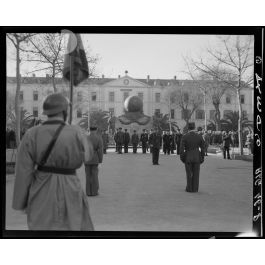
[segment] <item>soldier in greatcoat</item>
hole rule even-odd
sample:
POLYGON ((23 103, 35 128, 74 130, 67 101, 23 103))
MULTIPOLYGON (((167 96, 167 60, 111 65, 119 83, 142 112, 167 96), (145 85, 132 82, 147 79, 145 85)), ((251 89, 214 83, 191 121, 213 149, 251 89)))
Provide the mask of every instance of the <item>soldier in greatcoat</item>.
POLYGON ((148 142, 148 134, 147 134, 145 129, 143 129, 143 132, 140 137, 140 140, 142 144, 142 153, 146 153, 146 150, 148 142))
POLYGON ((67 117, 68 101, 62 94, 56 93, 48 96, 45 100, 43 106, 43 114, 49 117, 42 125, 35 126, 27 130, 19 146, 16 158, 15 181, 12 206, 16 210, 21 210, 27 214, 27 222, 29 230, 93 230, 93 225, 90 217, 87 199, 81 187, 80 181, 76 174, 76 169, 81 167, 83 163, 88 161, 92 158, 93 152, 92 142, 88 142, 80 127, 67 124, 66 121, 67 117), (56 139, 55 134, 58 136, 51 149, 52 139, 56 139))
POLYGON ((131 140, 133 148, 133 153, 137 153, 137 147, 139 143, 139 137, 137 133, 136 134, 136 130, 134 130, 132 135, 131 140))
POLYGON ((130 140, 130 135, 127 131, 127 129, 125 129, 124 136, 124 153, 128 153, 128 147, 130 140))
POLYGON ((231 159, 230 154, 230 146, 232 143, 232 141, 230 135, 226 132, 224 131, 222 135, 222 139, 223 143, 222 145, 223 149, 223 158, 226 159, 226 153, 227 155, 227 159, 231 159))
POLYGON ((115 133, 114 134, 115 150, 115 152, 118 152, 118 148, 117 139, 117 134, 119 131, 119 129, 117 128, 115 133))
POLYGON ((151 141, 149 141, 150 143, 150 147, 152 147, 152 159, 153 165, 159 165, 159 155, 160 149, 162 145, 162 136, 158 132, 157 128, 154 128, 154 133, 152 135, 151 141))
POLYGON ((185 165, 187 181, 186 191, 189 192, 198 192, 199 186, 199 182, 200 164, 204 162, 204 142, 202 136, 198 134, 195 130, 195 126, 194 123, 189 123, 188 126, 188 131, 182 138, 180 146, 180 158, 183 163, 185 163, 185 165))
POLYGON ((88 141, 92 143, 93 147, 93 156, 91 160, 85 163, 86 181, 86 195, 89 196, 94 196, 98 195, 99 186, 98 173, 98 166, 103 160, 103 142, 102 138, 97 132, 97 127, 95 124, 91 124, 90 128, 90 132, 88 136, 87 137, 88 141))

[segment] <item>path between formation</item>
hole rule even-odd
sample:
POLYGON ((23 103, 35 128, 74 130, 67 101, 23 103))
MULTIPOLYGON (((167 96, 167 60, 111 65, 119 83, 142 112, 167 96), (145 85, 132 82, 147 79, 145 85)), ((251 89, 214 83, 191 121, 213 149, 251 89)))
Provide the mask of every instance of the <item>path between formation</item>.
MULTIPOLYGON (((184 165, 176 155, 160 155, 159 167, 151 164, 151 154, 124 154, 120 155, 111 152, 104 156, 103 163, 99 169, 100 195, 95 197, 88 197, 91 216, 96 230, 101 231, 221 231, 232 232, 236 231, 243 232, 250 231, 252 227, 252 163, 238 160, 224 160, 219 156, 213 155, 207 156, 201 168, 199 193, 185 193, 186 179, 184 165)), ((26 217, 11 209, 11 201, 13 189, 14 178, 10 177, 7 183, 7 210, 6 221, 7 229, 26 229, 26 217)), ((77 171, 83 186, 85 182, 84 166, 77 171)))

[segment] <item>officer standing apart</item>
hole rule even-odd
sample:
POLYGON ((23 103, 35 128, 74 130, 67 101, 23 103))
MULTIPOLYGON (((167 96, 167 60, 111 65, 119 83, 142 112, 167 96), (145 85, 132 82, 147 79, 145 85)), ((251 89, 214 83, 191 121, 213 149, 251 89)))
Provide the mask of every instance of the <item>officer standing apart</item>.
POLYGON ((180 130, 181 129, 177 129, 177 132, 175 138, 177 153, 178 156, 180 153, 180 144, 182 136, 182 134, 180 130))
POLYGON ((132 135, 131 140, 133 148, 133 153, 137 153, 137 148, 139 141, 139 137, 137 133, 136 135, 136 130, 134 130, 132 135))
POLYGON ((119 130, 116 135, 117 150, 118 154, 122 154, 122 146, 124 142, 124 133, 122 132, 122 128, 119 128, 119 130))
POLYGON ((148 140, 148 134, 147 134, 145 129, 143 129, 143 132, 140 137, 140 140, 142 144, 142 153, 146 153, 146 151, 148 140))
POLYGON ((127 129, 125 129, 124 136, 124 153, 128 153, 128 147, 130 140, 130 135, 127 131, 127 129))
POLYGON ((158 132, 157 128, 155 128, 153 133, 152 136, 150 143, 150 147, 152 147, 152 159, 153 165, 159 165, 159 154, 162 143, 162 137, 158 132))
POLYGON ((45 100, 43 106, 43 114, 48 116, 48 119, 41 125, 33 127, 26 132, 22 140, 18 149, 15 172, 15 181, 13 197, 13 208, 16 210, 21 210, 27 213, 27 222, 29 230, 93 230, 93 225, 90 217, 87 199, 81 187, 80 181, 76 174, 76 170, 82 166, 83 162, 87 162, 92 158, 93 150, 91 142, 88 142, 80 127, 66 124, 68 105, 68 101, 62 94, 56 93, 48 96, 45 100))
POLYGON ((201 135, 196 133, 195 129, 195 125, 193 123, 189 123, 188 126, 188 131, 182 138, 180 146, 180 158, 183 163, 185 163, 185 167, 187 180, 186 192, 198 192, 199 184, 199 182, 200 164, 204 162, 204 143, 203 139, 201 135))
POLYGON ((91 160, 85 163, 86 181, 86 195, 89 196, 94 196, 98 195, 99 186, 98 173, 98 166, 103 160, 103 142, 102 138, 97 132, 97 126, 93 123, 90 127, 90 132, 88 136, 87 137, 88 141, 92 143, 94 152, 91 160))

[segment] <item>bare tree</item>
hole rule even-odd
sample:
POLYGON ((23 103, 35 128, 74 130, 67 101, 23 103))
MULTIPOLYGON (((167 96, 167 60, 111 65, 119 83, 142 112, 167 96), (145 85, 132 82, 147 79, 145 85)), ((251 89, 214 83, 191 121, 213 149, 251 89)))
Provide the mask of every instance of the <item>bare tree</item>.
POLYGON ((189 89, 185 89, 180 86, 178 86, 174 92, 174 96, 176 105, 182 110, 184 121, 185 119, 186 125, 186 129, 191 118, 193 114, 201 105, 203 100, 201 95, 194 87, 189 89))
POLYGON ((209 48, 206 50, 208 55, 211 60, 201 59, 197 61, 193 60, 193 64, 197 69, 226 84, 229 88, 233 89, 236 95, 238 106, 239 115, 238 126, 238 133, 240 154, 243 155, 242 130, 242 116, 241 95, 241 91, 243 87, 249 86, 253 84, 253 67, 254 63, 253 48, 253 36, 235 36, 233 37, 220 38, 221 43, 222 47, 213 49, 209 48), (216 70, 216 65, 220 66, 221 68, 225 70, 225 74, 216 70))
MULTIPOLYGON (((48 33, 50 34, 38 34, 31 38, 30 37, 31 49, 24 50, 28 55, 27 61, 32 62, 36 62, 35 70, 31 71, 30 73, 43 71, 47 72, 51 75, 53 84, 54 92, 57 92, 56 83, 56 77, 61 75, 63 69, 64 57, 66 45, 65 38, 64 34, 48 33)), ((89 47, 84 50, 86 50, 86 54, 89 67, 89 75, 94 77, 96 65, 99 59, 98 55, 92 57, 89 47)))
MULTIPOLYGON (((207 128, 207 123, 206 104, 209 100, 213 105, 215 109, 214 117, 214 121, 216 126, 217 131, 221 130, 221 122, 220 107, 221 101, 224 95, 228 89, 226 83, 198 69, 191 59, 183 57, 188 71, 184 71, 190 78, 195 81, 198 88, 199 88, 204 97, 204 101, 205 123, 205 128, 207 128)), ((219 64, 214 67, 216 73, 224 79, 231 80, 230 74, 224 69, 220 69, 219 64)))
POLYGON ((167 106, 168 112, 168 118, 169 128, 171 132, 172 130, 172 119, 171 112, 172 108, 175 109, 176 105, 177 98, 176 100, 177 95, 176 91, 173 86, 172 86, 168 88, 164 96, 162 103, 163 103, 167 106))
POLYGON ((21 85, 20 65, 21 63, 21 52, 24 48, 23 46, 24 44, 28 44, 29 39, 36 34, 22 33, 8 33, 6 36, 11 42, 14 46, 16 50, 16 84, 15 105, 16 126, 16 140, 17 146, 19 145, 20 141, 20 130, 21 132, 20 125, 20 119, 21 121, 20 112, 20 106, 19 97, 21 85))

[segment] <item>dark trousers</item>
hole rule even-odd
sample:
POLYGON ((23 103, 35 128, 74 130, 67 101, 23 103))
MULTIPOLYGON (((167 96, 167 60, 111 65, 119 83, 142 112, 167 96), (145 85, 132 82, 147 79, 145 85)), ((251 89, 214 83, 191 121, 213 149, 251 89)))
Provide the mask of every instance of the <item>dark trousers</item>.
POLYGON ((146 143, 142 143, 142 153, 146 153, 146 149, 147 145, 146 143))
POLYGON ((128 144, 124 144, 124 153, 128 153, 128 144))
POLYGON ((137 153, 137 144, 133 144, 133 153, 137 153))
POLYGON ((171 150, 170 148, 171 147, 167 145, 166 144, 164 153, 169 155, 171 150))
POLYGON ((154 152, 152 151, 153 149, 153 147, 150 146, 150 153, 154 152))
POLYGON ((119 144, 115 143, 115 151, 118 152, 118 145, 119 144))
POLYGON ((86 195, 89 196, 93 196, 98 195, 99 186, 98 173, 98 165, 96 164, 94 165, 85 165, 86 179, 86 195))
POLYGON ((106 154, 107 152, 106 153, 107 148, 103 148, 103 153, 106 154))
POLYGON ((200 167, 200 163, 185 163, 185 165, 187 181, 186 191, 189 192, 198 192, 199 184, 199 179, 200 167))
POLYGON ((120 154, 122 154, 122 144, 121 143, 117 143, 117 152, 120 154))
POLYGON ((159 158, 159 153, 160 149, 156 148, 153 147, 152 150, 152 161, 154 165, 158 164, 159 158))
POLYGON ((229 147, 224 147, 223 150, 223 156, 225 160, 226 158, 226 152, 227 154, 227 158, 230 159, 229 147))

